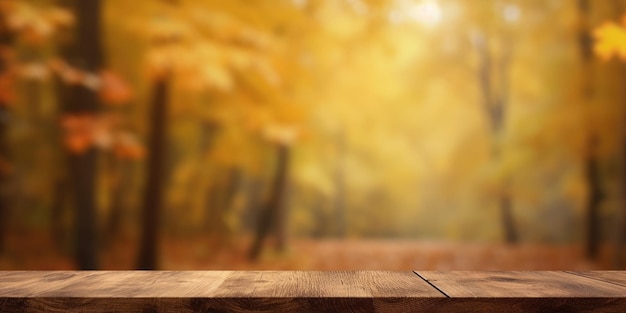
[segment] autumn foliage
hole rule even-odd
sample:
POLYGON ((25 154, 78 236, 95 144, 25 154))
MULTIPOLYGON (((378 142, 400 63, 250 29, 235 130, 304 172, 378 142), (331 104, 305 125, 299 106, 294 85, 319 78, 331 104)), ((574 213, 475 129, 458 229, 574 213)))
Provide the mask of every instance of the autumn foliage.
POLYGON ((594 36, 596 40, 594 48, 596 54, 604 60, 608 60, 615 56, 623 60, 626 60, 626 16, 620 24, 612 22, 607 22, 605 23, 594 31, 594 36))
POLYGON ((593 268, 610 266, 612 256, 618 261, 626 227, 624 127, 626 78, 620 67, 626 60, 626 19, 616 15, 626 11, 626 1, 426 0, 280 0, 236 1, 210 0, 96 1, 0 0, 0 222, 0 238, 7 238, 11 251, 0 258, 0 267, 17 267, 19 255, 33 255, 15 242, 22 234, 35 245, 46 245, 52 261, 71 268, 71 254, 88 244, 80 242, 81 213, 94 223, 85 230, 93 247, 88 256, 115 267, 270 267, 273 261, 289 267, 346 269, 379 251, 402 258, 385 263, 396 268, 424 265, 430 268, 485 268, 502 253, 509 253, 501 268, 593 268), (306 251, 342 255, 339 267, 322 257, 306 262, 306 251), (571 261, 531 263, 533 256, 553 258, 567 254, 571 261), (584 262, 581 245, 593 246, 597 259, 584 262), (463 251, 473 255, 471 263, 462 263, 463 251), (403 251, 416 248, 431 252, 419 254, 403 251), (377 242, 379 238, 410 241, 377 242), (527 261, 515 264, 516 255, 527 261))

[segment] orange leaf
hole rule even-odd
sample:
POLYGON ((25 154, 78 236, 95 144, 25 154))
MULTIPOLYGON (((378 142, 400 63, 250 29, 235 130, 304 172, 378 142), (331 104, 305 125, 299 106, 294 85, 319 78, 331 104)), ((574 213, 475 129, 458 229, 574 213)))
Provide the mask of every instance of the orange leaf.
POLYGON ((64 143, 66 148, 71 152, 75 154, 81 154, 88 150, 88 148, 91 146, 92 140, 90 135, 86 133, 67 133, 64 138, 64 143))
POLYGON ((15 90, 14 81, 9 73, 5 73, 0 75, 0 105, 9 106, 15 98, 15 90))
POLYGON ((61 125, 64 131, 64 135, 63 139, 65 147, 71 152, 77 154, 84 153, 93 143, 93 131, 92 126, 95 120, 95 116, 84 114, 79 115, 67 115, 62 117, 61 121, 61 125))
POLYGON ((102 101, 107 104, 114 105, 118 105, 123 104, 129 101, 132 97, 132 93, 131 89, 127 83, 123 80, 121 76, 114 72, 109 70, 103 70, 100 75, 101 83, 100 96, 102 101))
POLYGON ((145 151, 143 147, 139 146, 132 146, 118 145, 115 149, 115 153, 117 157, 124 159, 138 160, 143 159, 145 155, 145 151))
POLYGON ((142 159, 145 155, 145 150, 143 147, 133 135, 129 133, 120 133, 116 144, 114 148, 114 152, 118 158, 135 160, 142 159))

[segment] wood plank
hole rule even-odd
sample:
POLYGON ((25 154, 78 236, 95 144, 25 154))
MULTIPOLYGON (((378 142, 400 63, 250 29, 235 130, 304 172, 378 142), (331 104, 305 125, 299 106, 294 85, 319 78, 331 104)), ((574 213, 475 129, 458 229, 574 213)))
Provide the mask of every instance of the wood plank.
POLYGON ((60 288, 78 279, 82 279, 86 276, 93 274, 89 272, 69 272, 65 271, 53 272, 31 271, 0 271, 0 297, 14 297, 18 296, 27 297, 33 297, 40 292, 44 292, 51 289, 60 288))
MULTIPOLYGON (((396 312, 405 312, 409 308, 414 311, 429 311, 436 303, 435 299, 442 299, 446 297, 411 272, 362 271, 312 272, 296 271, 294 272, 235 272, 226 280, 217 293, 217 297, 234 298, 246 298, 251 299, 244 304, 239 302, 229 302, 236 305, 228 308, 234 310, 253 307, 264 307, 268 299, 272 299, 273 308, 267 308, 267 311, 304 311, 308 312, 353 310, 365 312, 381 311, 396 312)), ((208 302, 201 310, 215 309, 208 302)))
POLYGON ((33 272, 0 272, 0 297, 72 297, 76 298, 99 297, 111 298, 156 297, 211 297, 219 286, 231 272, 225 271, 58 271, 52 272, 37 271, 33 272), (24 276, 24 281, 15 282, 24 276))
POLYGON ((626 286, 626 271, 599 271, 577 272, 567 272, 577 275, 584 276, 590 278, 599 280, 616 284, 623 286, 626 286))
POLYGON ((104 271, 100 272, 0 272, 0 312, 39 312, 56 311, 79 312, 200 312, 217 311, 240 312, 266 312, 289 311, 303 312, 336 311, 373 312, 379 311, 390 312, 430 312, 437 308, 437 300, 446 298, 412 272, 232 272, 220 271, 182 272, 104 271))
POLYGON ((417 274, 450 297, 449 302, 441 303, 441 307, 445 307, 444 311, 453 312, 545 312, 626 312, 626 288, 616 285, 563 272, 446 272, 416 271, 417 274))
POLYGON ((374 297, 378 298, 393 297, 431 297, 440 298, 445 296, 420 279, 412 272, 374 271, 328 271, 324 272, 308 271, 243 271, 231 273, 217 291, 215 296, 226 297, 248 297, 252 296, 263 297, 374 297))
MULTIPOLYGON (((379 312, 560 312, 626 312, 626 286, 589 277, 563 272, 426 272, 397 272, 369 271, 349 272, 263 272, 203 271, 199 272, 143 271, 23 272, 0 272, 0 312, 318 312, 322 311, 379 312)), ((598 277, 619 276, 614 273, 597 273, 598 277)))
POLYGON ((503 298, 499 299, 475 298, 446 298, 415 302, 411 299, 399 299, 395 302, 389 302, 381 305, 367 298, 317 298, 307 299, 271 298, 267 299, 251 298, 200 298, 196 299, 178 298, 15 298, 0 298, 0 311, 4 313, 21 312, 88 312, 100 313, 111 312, 145 313, 160 312, 303 312, 396 312, 404 313, 411 312, 475 312, 488 313, 503 312, 510 313, 535 312, 539 313, 550 312, 626 312, 626 303, 620 299, 602 298, 503 298))
POLYGON ((614 297, 626 297, 626 287, 616 285, 579 276, 564 272, 547 271, 537 272, 522 272, 518 271, 504 272, 476 272, 470 271, 450 272, 418 271, 417 274, 425 279, 450 297, 516 298, 540 297, 545 298, 556 298, 587 297, 585 298, 614 297))

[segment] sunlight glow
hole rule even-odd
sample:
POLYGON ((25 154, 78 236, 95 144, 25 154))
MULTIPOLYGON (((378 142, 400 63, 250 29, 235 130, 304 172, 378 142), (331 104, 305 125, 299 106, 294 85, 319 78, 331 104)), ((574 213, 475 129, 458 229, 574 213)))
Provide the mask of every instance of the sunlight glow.
POLYGON ((368 9, 367 7, 362 1, 358 0, 347 0, 348 5, 358 14, 360 15, 364 15, 368 13, 368 9))
POLYGON ((503 10, 502 14, 506 22, 512 23, 518 21, 521 15, 521 13, 519 7, 515 5, 507 5, 503 10))
POLYGON ((292 0, 292 3, 297 7, 302 8, 307 5, 307 0, 292 0))
POLYGON ((412 22, 416 22, 428 27, 433 27, 439 24, 442 18, 442 11, 440 6, 437 2, 433 0, 416 3, 413 1, 399 1, 395 10, 390 13, 389 18, 391 22, 395 23, 412 22))
POLYGON ((417 21, 429 26, 433 26, 439 23, 442 16, 442 12, 440 6, 435 2, 427 2, 418 5, 409 13, 411 17, 417 21))

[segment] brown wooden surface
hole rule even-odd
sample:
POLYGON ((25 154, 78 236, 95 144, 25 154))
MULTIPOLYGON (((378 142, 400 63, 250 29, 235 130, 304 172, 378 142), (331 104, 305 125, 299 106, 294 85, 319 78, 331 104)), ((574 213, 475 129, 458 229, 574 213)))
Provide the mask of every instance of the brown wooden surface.
POLYGON ((401 272, 377 271, 315 272, 294 271, 288 272, 266 271, 181 271, 0 271, 0 312, 287 312, 532 312, 626 312, 626 287, 622 283, 626 272, 401 272))
POLYGON ((570 273, 591 278, 616 284, 623 286, 626 286, 626 271, 593 271, 589 272, 570 272, 570 273))
POLYGON ((518 271, 496 272, 475 272, 471 271, 451 272, 428 272, 416 271, 417 274, 441 290, 450 297, 481 297, 485 298, 502 297, 526 298, 533 297, 561 297, 565 298, 580 297, 626 297, 626 287, 619 286, 609 283, 565 272, 546 271, 538 272, 522 272, 518 271))
POLYGON ((446 304, 446 310, 453 312, 599 312, 626 312, 626 287, 566 272, 545 271, 537 272, 475 272, 469 271, 453 272, 416 271, 417 275, 421 277, 450 298, 451 302, 446 304))

